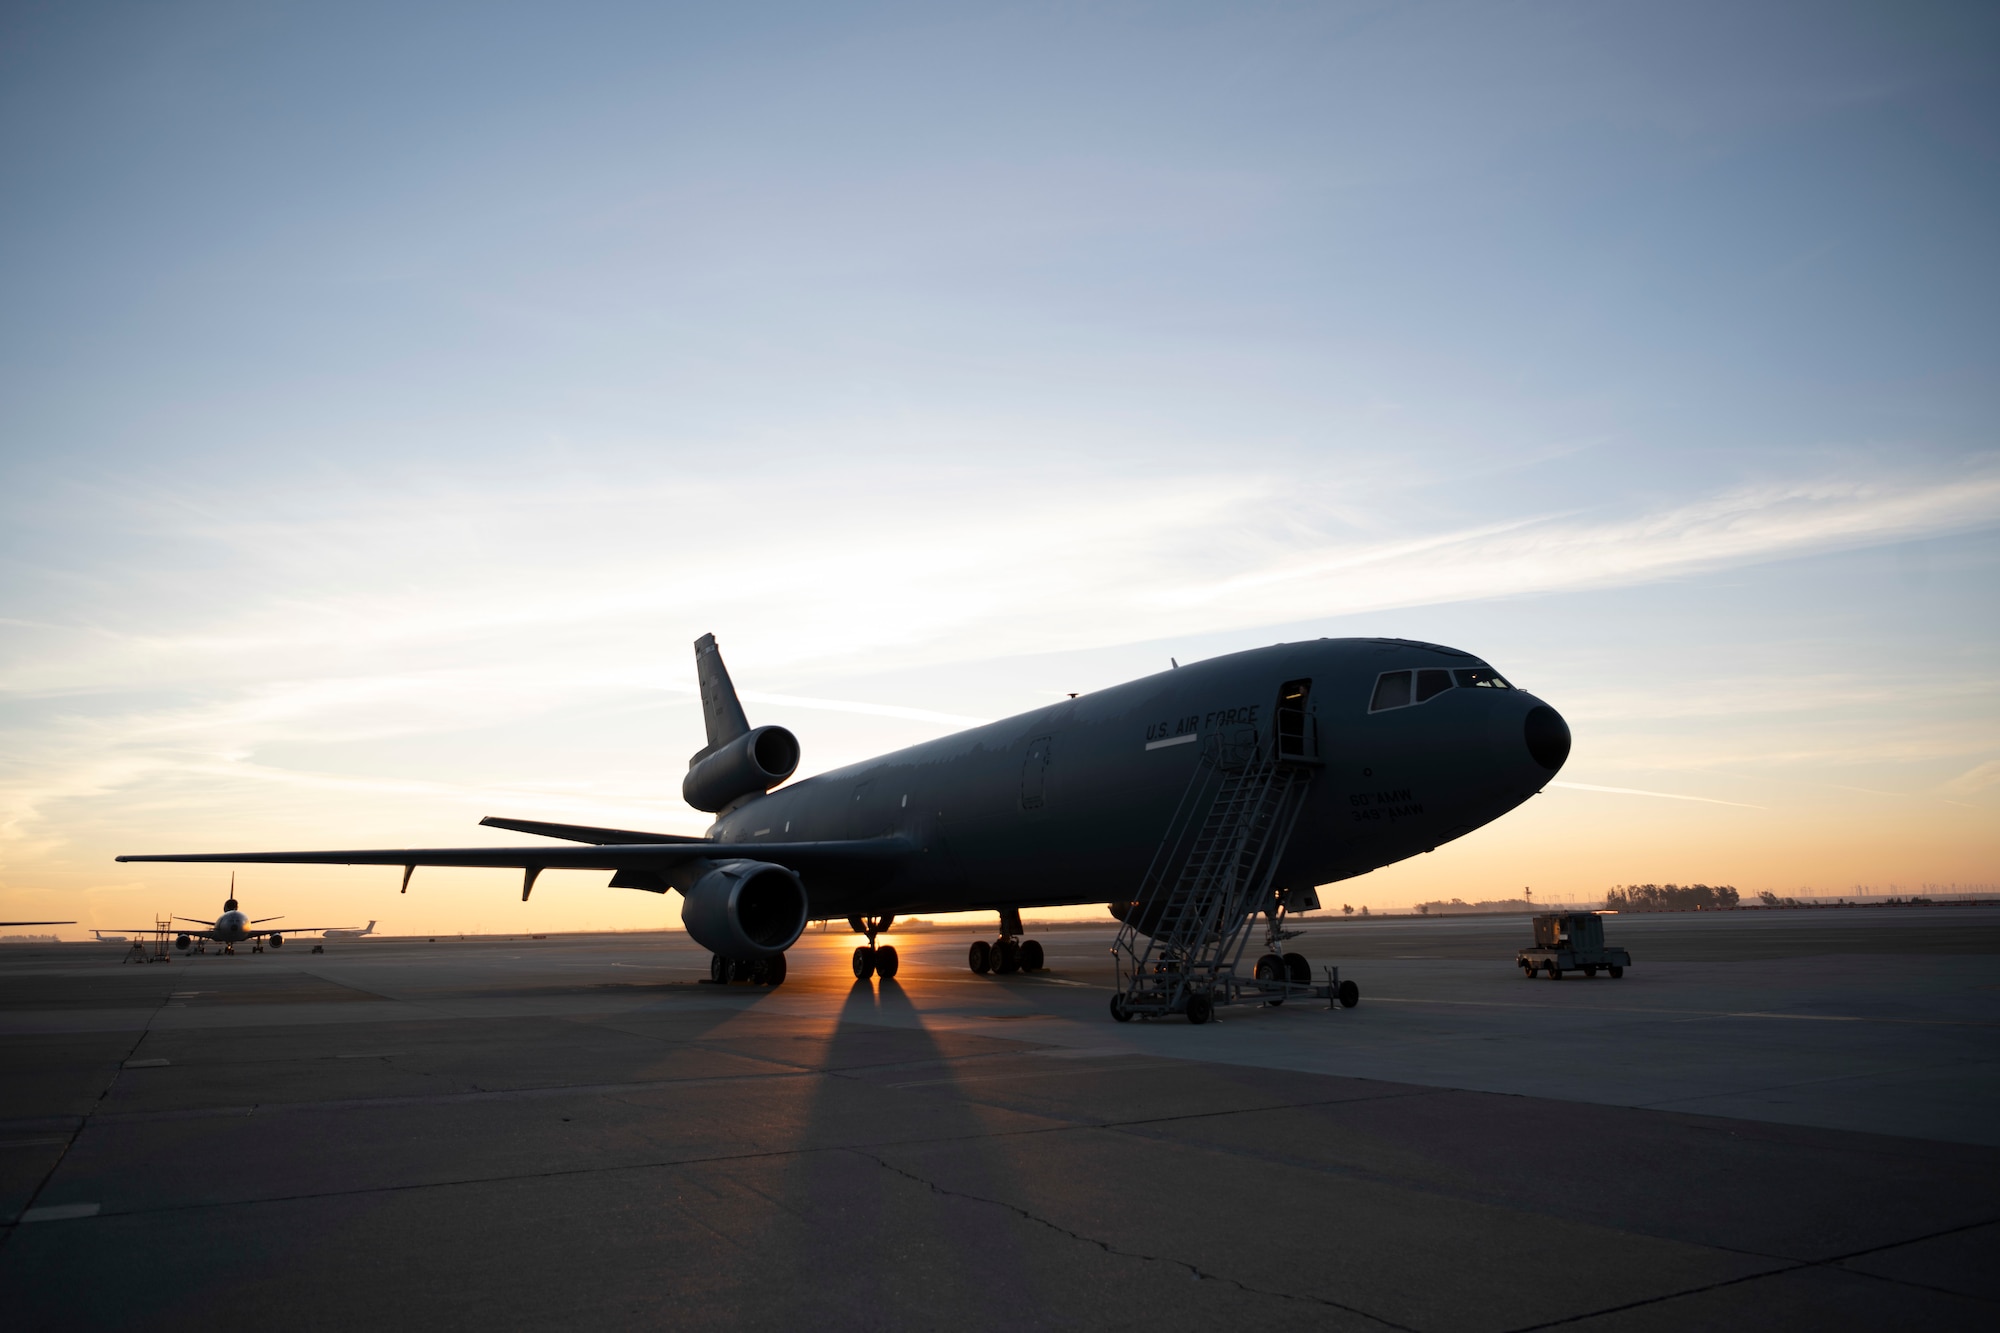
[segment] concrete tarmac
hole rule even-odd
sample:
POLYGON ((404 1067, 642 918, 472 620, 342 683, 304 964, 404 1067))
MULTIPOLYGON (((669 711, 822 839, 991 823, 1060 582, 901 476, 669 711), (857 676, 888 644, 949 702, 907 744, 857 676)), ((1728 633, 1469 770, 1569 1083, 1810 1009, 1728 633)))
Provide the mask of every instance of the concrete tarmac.
POLYGON ((1109 1020, 1111 926, 1042 930, 1051 968, 1034 976, 974 977, 963 965, 969 930, 902 934, 895 981, 854 983, 845 933, 808 933, 779 989, 706 985, 706 959, 677 934, 464 942, 367 941, 121 967, 117 948, 8 946, 0 952, 0 1303, 8 1329, 213 1326, 1150 1328, 1269 1322, 1342 1329, 1991 1328, 2000 1310, 2000 909, 1930 908, 1615 918, 1608 935, 1636 955, 1624 979, 1524 980, 1510 964, 1526 918, 1335 920, 1291 945, 1361 984, 1360 1008, 1229 1008, 1210 1026, 1109 1020))

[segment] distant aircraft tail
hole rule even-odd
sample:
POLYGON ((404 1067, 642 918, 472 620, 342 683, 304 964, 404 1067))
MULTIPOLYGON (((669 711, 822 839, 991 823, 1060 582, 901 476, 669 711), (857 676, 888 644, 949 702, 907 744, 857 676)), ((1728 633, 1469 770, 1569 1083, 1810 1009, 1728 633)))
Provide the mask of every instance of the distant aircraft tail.
POLYGON ((364 934, 373 933, 375 927, 377 923, 375 919, 371 919, 362 933, 364 934))
POLYGON ((714 635, 710 633, 695 641, 697 674, 706 727, 707 746, 690 760, 692 764, 748 732, 750 727, 720 654, 714 635))

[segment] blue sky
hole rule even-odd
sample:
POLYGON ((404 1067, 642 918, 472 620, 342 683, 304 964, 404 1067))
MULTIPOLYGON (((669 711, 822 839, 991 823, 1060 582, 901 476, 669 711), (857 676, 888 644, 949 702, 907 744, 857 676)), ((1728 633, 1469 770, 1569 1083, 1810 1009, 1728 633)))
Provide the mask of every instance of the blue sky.
MULTIPOLYGON (((2000 880, 2000 712, 1992 682, 2000 544, 1999 17, 1981 5, 613 6, 321 7, 241 4, 11 10, 0 21, 0 882, 4 914, 114 917, 214 896, 193 872, 111 865, 114 852, 188 846, 459 843, 484 812, 701 826, 676 793, 699 730, 688 642, 713 629, 759 714, 799 730, 811 770, 1204 654, 1316 634, 1409 634, 1477 650, 1570 715, 1579 741, 1566 780, 1700 800, 1561 789, 1461 844, 1342 889, 1381 906, 1537 884, 1583 896, 1631 879, 1705 878, 1783 889, 2000 880)), ((522 910, 476 874, 393 904, 364 872, 270 873, 269 894, 410 929, 652 923, 661 907, 583 880, 522 910)))

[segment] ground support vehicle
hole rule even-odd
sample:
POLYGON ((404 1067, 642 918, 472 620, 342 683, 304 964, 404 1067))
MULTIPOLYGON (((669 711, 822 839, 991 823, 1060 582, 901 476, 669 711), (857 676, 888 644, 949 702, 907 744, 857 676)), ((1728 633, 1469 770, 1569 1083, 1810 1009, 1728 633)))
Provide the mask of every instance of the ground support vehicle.
POLYGON ((1516 963, 1530 980, 1539 973, 1558 980, 1566 973, 1579 971, 1593 979, 1601 969, 1615 979, 1620 978, 1632 960, 1627 950, 1603 943, 1603 914, 1592 912, 1541 913, 1533 918, 1535 945, 1518 951, 1516 963))

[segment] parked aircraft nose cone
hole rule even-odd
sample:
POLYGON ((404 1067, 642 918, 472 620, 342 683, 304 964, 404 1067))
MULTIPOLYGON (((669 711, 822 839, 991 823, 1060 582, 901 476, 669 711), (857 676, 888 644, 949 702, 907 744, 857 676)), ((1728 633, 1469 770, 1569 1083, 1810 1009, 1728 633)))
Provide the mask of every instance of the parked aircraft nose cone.
POLYGON ((1525 741, 1530 754, 1538 764, 1552 772, 1561 769, 1571 750, 1571 733, 1565 721, 1557 711, 1545 705, 1538 705, 1526 715, 1524 726, 1525 741))

